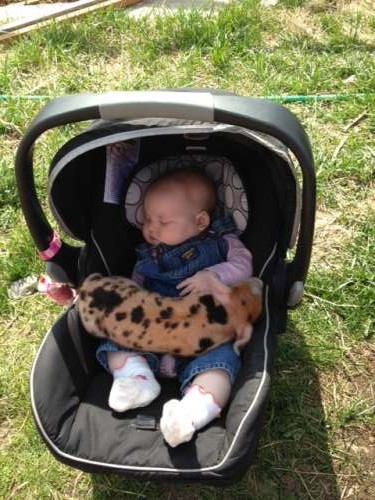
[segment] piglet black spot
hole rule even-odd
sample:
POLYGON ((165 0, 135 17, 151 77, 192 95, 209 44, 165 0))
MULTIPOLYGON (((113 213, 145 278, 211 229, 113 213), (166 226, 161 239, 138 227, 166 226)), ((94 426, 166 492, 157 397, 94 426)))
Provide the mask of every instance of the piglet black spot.
POLYGON ((131 312, 131 318, 132 322, 137 323, 141 323, 144 317, 144 311, 143 307, 139 306, 137 307, 135 307, 131 312))
POLYGON ((163 319, 168 319, 172 316, 173 310, 171 307, 167 307, 167 308, 160 310, 160 317, 163 319))
POLYGON ((162 305, 162 301, 160 297, 156 296, 155 299, 154 298, 156 304, 160 307, 162 305))
POLYGON ((181 349, 177 348, 173 350, 173 353, 177 355, 181 353, 181 349))
POLYGON ((91 293, 92 300, 88 307, 99 309, 97 310, 103 311, 108 314, 117 306, 122 303, 123 299, 118 293, 111 291, 107 291, 100 287, 95 290, 91 293))
POLYGON ((227 313, 225 309, 222 305, 216 305, 212 296, 213 295, 204 295, 199 298, 199 301, 206 307, 207 317, 209 323, 213 323, 226 324, 228 320, 227 313))
POLYGON ((213 340, 207 337, 203 337, 205 338, 200 339, 199 343, 199 347, 203 350, 206 350, 212 347, 214 344, 213 340))
POLYGON ((131 334, 131 332, 127 330, 125 330, 126 331, 123 331, 122 335, 124 336, 122 337, 126 337, 125 338, 130 336, 131 334))
POLYGON ((186 329, 187 328, 191 325, 190 324, 188 321, 184 321, 183 325, 186 329))
POLYGON ((125 312, 121 312, 123 313, 116 313, 115 317, 117 321, 121 321, 125 319, 126 319, 127 315, 125 312))
POLYGON ((198 313, 200 306, 200 304, 197 304, 190 306, 190 311, 191 315, 194 315, 198 313))
POLYGON ((214 343, 211 338, 205 337, 199 340, 199 349, 195 351, 195 354, 200 354, 204 352, 208 349, 212 347, 214 344, 214 343))
POLYGON ((142 325, 146 330, 149 327, 150 323, 150 319, 147 318, 143 321, 142 325))

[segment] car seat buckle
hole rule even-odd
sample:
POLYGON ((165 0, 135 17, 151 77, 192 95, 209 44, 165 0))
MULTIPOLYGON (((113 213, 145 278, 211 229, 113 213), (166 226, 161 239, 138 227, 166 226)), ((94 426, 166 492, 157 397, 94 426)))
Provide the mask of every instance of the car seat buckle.
POLYGON ((135 421, 131 425, 137 429, 146 430, 156 430, 158 429, 158 425, 155 417, 149 415, 139 414, 137 414, 135 421))

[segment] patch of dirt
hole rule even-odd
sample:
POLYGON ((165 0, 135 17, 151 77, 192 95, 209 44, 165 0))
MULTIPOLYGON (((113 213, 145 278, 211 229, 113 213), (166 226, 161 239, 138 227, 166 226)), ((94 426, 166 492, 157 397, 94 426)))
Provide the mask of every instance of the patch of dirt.
MULTIPOLYGON (((370 187, 366 199, 362 199, 360 203, 351 201, 349 202, 345 201, 345 190, 341 194, 337 188, 337 198, 340 206, 337 210, 331 209, 318 209, 316 215, 314 239, 312 257, 312 265, 319 266, 320 271, 337 269, 341 268, 346 257, 345 252, 347 247, 356 235, 356 222, 359 223, 370 216, 375 216, 375 188, 370 187), (344 214, 350 214, 351 225, 344 225, 341 221, 344 214)), ((353 185, 350 189, 354 190, 353 185)))
POLYGON ((312 256, 312 265, 317 265, 321 271, 328 270, 338 269, 342 267, 344 247, 354 238, 355 231, 353 226, 349 228, 342 225, 339 221, 342 212, 338 210, 318 210, 316 214, 315 232, 312 256))
POLYGON ((293 15, 291 15, 289 10, 285 10, 281 12, 277 12, 278 17, 287 28, 286 31, 297 34, 304 34, 308 36, 317 41, 324 42, 326 35, 320 24, 315 21, 309 9, 301 7, 302 8, 295 8, 293 11, 293 15))
POLYGON ((347 0, 336 0, 337 7, 339 11, 346 12, 361 13, 365 15, 373 15, 374 11, 374 7, 373 0, 353 0, 355 1, 347 0))
POLYGON ((317 12, 330 12, 334 11, 341 12, 351 11, 352 12, 373 13, 373 0, 311 0, 304 5, 312 11, 317 12))
MULTIPOLYGON (((321 22, 320 17, 313 14, 332 14, 333 12, 339 15, 346 14, 359 14, 365 17, 373 14, 373 7, 372 0, 358 0, 354 1, 344 0, 312 0, 302 6, 294 8, 292 16, 290 9, 282 9, 278 8, 270 12, 270 16, 274 15, 278 22, 282 24, 284 33, 309 36, 315 42, 323 43, 327 42, 329 38, 321 22)), ((363 25, 358 17, 358 26, 353 26, 352 22, 342 19, 342 30, 348 36, 352 36, 366 43, 374 43, 374 38, 373 33, 369 28, 366 32, 363 25)), ((277 46, 278 40, 274 34, 265 33, 263 41, 269 47, 277 46)))
POLYGON ((354 430, 353 428, 344 429, 335 436, 335 441, 340 443, 341 451, 338 447, 333 454, 333 464, 338 480, 341 492, 341 498, 346 499, 367 500, 374 497, 375 489, 375 440, 372 428, 368 427, 366 428, 362 427, 354 430), (337 455, 342 455, 339 461, 337 455), (347 457, 351 457, 349 462, 347 457))

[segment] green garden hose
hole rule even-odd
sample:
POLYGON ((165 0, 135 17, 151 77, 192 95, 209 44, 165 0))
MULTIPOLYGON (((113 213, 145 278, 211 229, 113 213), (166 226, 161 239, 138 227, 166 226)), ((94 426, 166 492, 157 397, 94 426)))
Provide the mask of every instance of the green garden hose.
MULTIPOLYGON (((345 101, 354 98, 359 98, 374 97, 375 93, 354 93, 350 94, 335 94, 301 95, 276 95, 262 96, 262 98, 283 103, 308 103, 320 101, 345 101)), ((4 94, 0 95, 0 100, 29 100, 40 101, 52 99, 58 96, 38 95, 19 95, 17 96, 4 94)))
POLYGON ((351 94, 331 94, 309 95, 272 95, 263 97, 266 99, 284 103, 308 103, 318 101, 344 101, 349 100, 353 98, 360 98, 371 97, 375 96, 374 93, 367 94, 363 93, 355 93, 351 94))

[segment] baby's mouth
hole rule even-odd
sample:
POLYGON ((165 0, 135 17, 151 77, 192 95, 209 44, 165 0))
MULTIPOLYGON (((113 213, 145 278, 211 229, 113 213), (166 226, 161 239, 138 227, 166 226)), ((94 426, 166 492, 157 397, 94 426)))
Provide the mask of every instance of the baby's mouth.
POLYGON ((151 236, 149 236, 149 243, 152 245, 156 245, 160 242, 157 239, 151 236))

